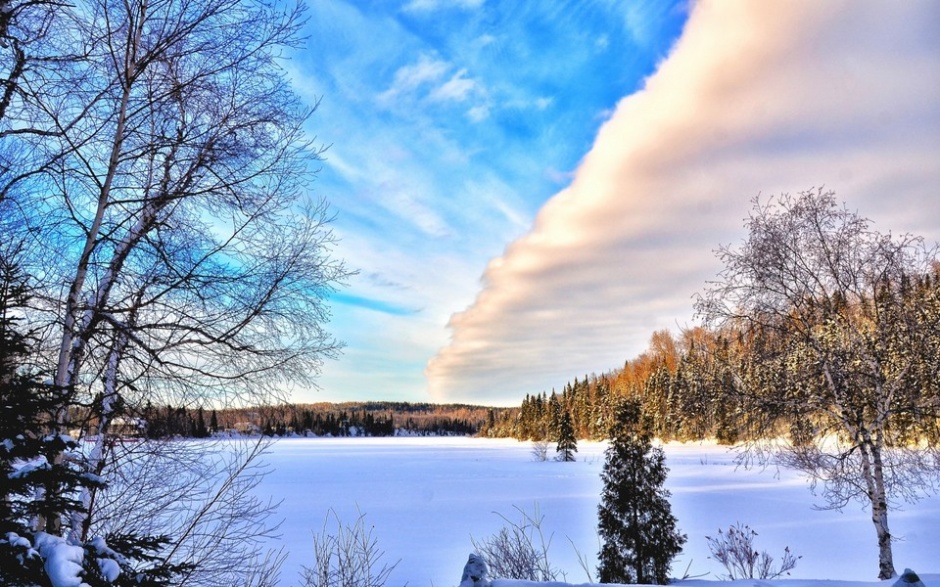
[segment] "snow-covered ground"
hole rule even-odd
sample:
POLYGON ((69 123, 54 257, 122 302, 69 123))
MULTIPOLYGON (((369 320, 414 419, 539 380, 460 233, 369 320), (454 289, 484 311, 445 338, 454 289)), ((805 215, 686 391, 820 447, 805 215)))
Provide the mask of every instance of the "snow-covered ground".
MULTIPOLYGON (((283 501, 278 514, 284 518, 280 543, 291 551, 282 573, 282 585, 298 585, 301 565, 311 565, 312 535, 321 530, 330 508, 351 525, 362 511, 389 563, 400 561, 387 582, 387 587, 455 587, 472 546, 470 538, 485 539, 506 524, 497 514, 519 521, 518 507, 531 513, 538 505, 546 538, 551 536, 550 563, 567 573, 566 581, 578 584, 588 582, 572 543, 588 559, 593 573, 598 549, 596 518, 604 444, 581 442, 576 463, 534 462, 529 442, 460 438, 280 439, 265 458, 273 470, 257 491, 283 501)), ((786 546, 802 557, 788 580, 777 583, 782 587, 805 587, 826 579, 826 587, 858 587, 859 583, 891 586, 891 581, 877 583, 877 552, 873 527, 866 511, 853 503, 841 513, 813 509, 818 502, 803 479, 790 471, 738 469, 726 448, 708 444, 669 445, 666 451, 673 511, 689 541, 673 567, 673 576, 701 576, 686 587, 700 586, 702 578, 712 583, 725 570, 710 558, 705 537, 740 521, 759 533, 754 545, 778 558, 786 546)), ((929 587, 940 587, 940 497, 932 497, 891 513, 891 530, 899 539, 894 548, 896 570, 914 569, 929 587)), ((752 587, 755 581, 740 583, 752 587)))

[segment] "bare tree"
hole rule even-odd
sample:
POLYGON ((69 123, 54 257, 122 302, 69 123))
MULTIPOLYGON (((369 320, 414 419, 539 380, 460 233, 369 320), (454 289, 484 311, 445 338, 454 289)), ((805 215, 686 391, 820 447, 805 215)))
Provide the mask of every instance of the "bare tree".
POLYGON ((937 427, 940 404, 937 379, 940 374, 940 289, 932 251, 926 249, 921 239, 906 235, 895 237, 870 230, 870 222, 836 203, 834 193, 816 190, 756 203, 746 223, 749 235, 739 248, 723 247, 717 253, 726 267, 695 304, 698 312, 709 324, 720 327, 731 344, 722 346, 741 400, 755 411, 749 415, 766 440, 753 442, 745 456, 764 463, 773 459, 809 474, 815 489, 819 485, 827 507, 839 509, 855 498, 869 506, 879 548, 879 579, 895 576, 888 512, 895 499, 915 500, 923 490, 937 486, 940 461, 937 427))
POLYGON ((85 112, 52 149, 63 154, 51 171, 52 213, 66 214, 71 241, 65 274, 69 288, 61 311, 62 329, 54 381, 62 390, 88 384, 82 374, 97 380, 117 330, 131 342, 123 353, 134 357, 135 368, 125 359, 125 369, 174 391, 272 389, 278 377, 304 381, 336 346, 321 329, 325 313, 323 300, 330 283, 342 275, 341 266, 327 259, 331 239, 324 207, 316 204, 305 213, 297 208, 311 175, 310 164, 318 154, 303 141, 302 126, 310 112, 294 96, 276 62, 277 53, 295 44, 301 9, 281 14, 263 5, 236 1, 156 2, 112 2, 101 0, 83 7, 77 27, 90 45, 85 76, 72 106, 85 112))
POLYGON ((60 528, 60 519, 48 520, 45 530, 79 543, 114 527, 170 536, 164 555, 173 560, 201 561, 187 584, 236 584, 233 574, 262 552, 233 548, 230 539, 248 544, 268 531, 257 523, 271 508, 247 499, 256 474, 237 463, 254 463, 258 454, 235 451, 239 460, 218 471, 217 462, 226 451, 188 452, 147 443, 126 451, 110 434, 110 423, 121 414, 133 415, 150 403, 177 406, 250 404, 281 398, 292 385, 312 385, 322 363, 340 347, 326 331, 328 293, 348 272, 332 255, 333 241, 327 204, 308 195, 321 151, 306 139, 303 128, 314 110, 293 93, 280 63, 285 54, 301 47, 302 5, 234 0, 76 0, 0 0, 0 50, 12 58, 3 62, 0 83, 0 197, 4 237, 23 243, 25 263, 38 291, 27 318, 42 339, 57 393, 65 398, 56 420, 60 431, 96 426, 97 439, 83 466, 109 483, 107 489, 86 488, 69 528, 60 528), (200 479, 227 478, 218 494, 200 479), (182 495, 201 496, 199 503, 179 500, 182 495), (173 480, 173 487, 158 488, 156 480, 173 480))
POLYGON ((531 446, 530 453, 534 461, 539 462, 543 462, 547 461, 547 456, 549 444, 547 440, 534 440, 531 446))
MULTIPOLYGON (((54 33, 55 11, 63 7, 64 3, 54 0, 0 0, 0 53, 3 65, 0 69, 0 121, 8 122, 8 114, 11 109, 31 100, 30 93, 36 79, 35 73, 50 64, 67 58, 69 53, 58 46, 54 33)), ((11 126, 0 127, 0 137, 31 131, 29 127, 11 126)))
MULTIPOLYGON (((347 271, 330 257, 333 243, 326 204, 306 197, 319 151, 304 139, 303 126, 312 111, 294 95, 278 62, 283 52, 298 47, 303 7, 231 0, 155 1, 89 0, 57 8, 57 34, 71 43, 77 56, 67 67, 42 79, 42 88, 19 102, 22 114, 16 128, 31 129, 6 150, 34 154, 10 163, 22 167, 8 172, 5 186, 39 186, 27 203, 21 238, 39 232, 36 274, 46 275, 45 317, 55 327, 54 382, 59 391, 96 412, 102 439, 116 404, 132 410, 150 400, 180 404, 256 402, 280 395, 291 384, 313 385, 323 359, 339 348, 325 330, 327 293, 347 271)), ((60 429, 70 428, 68 410, 59 414, 60 429)), ((100 450, 92 454, 91 468, 95 470, 100 450)))
MULTIPOLYGON (((19 206, 28 206, 28 193, 41 188, 35 181, 50 169, 49 152, 38 146, 61 134, 61 129, 48 115, 42 104, 62 102, 71 85, 61 83, 62 78, 73 74, 83 58, 81 47, 68 32, 68 3, 60 0, 0 0, 0 204, 13 197, 19 206)), ((5 233, 19 237, 18 233, 5 233)))

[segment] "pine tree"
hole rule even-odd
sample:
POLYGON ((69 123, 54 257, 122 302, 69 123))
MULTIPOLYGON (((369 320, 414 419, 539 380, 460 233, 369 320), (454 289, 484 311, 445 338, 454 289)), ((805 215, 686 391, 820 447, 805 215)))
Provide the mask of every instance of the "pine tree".
POLYGON ((200 406, 197 411, 196 420, 193 431, 193 436, 196 438, 207 438, 210 434, 205 422, 204 409, 200 406))
POLYGON ((556 459, 565 462, 571 462, 575 461, 574 453, 577 453, 577 442, 571 420, 571 416, 569 412, 565 411, 561 419, 558 432, 558 439, 556 449, 557 454, 556 459))
MULTIPOLYGON (((73 537, 51 533, 50 521, 62 521, 86 510, 79 498, 81 489, 100 489, 106 485, 98 476, 86 473, 77 443, 69 436, 56 433, 54 415, 68 405, 68 395, 42 381, 41 373, 27 366, 33 344, 30 336, 19 331, 16 317, 29 300, 29 289, 19 268, 0 254, 0 586, 30 586, 81 582, 91 586, 155 586, 176 584, 179 574, 189 568, 164 564, 154 555, 166 540, 162 537, 142 537, 126 534, 97 537, 83 543, 73 537), (71 567, 63 566, 62 557, 69 558, 71 567)), ((67 524, 59 523, 56 527, 67 528, 67 524)))
POLYGON ((600 581, 606 583, 666 584, 670 562, 682 549, 687 537, 678 532, 668 499, 670 494, 664 487, 667 471, 664 453, 661 448, 653 446, 638 402, 626 402, 617 408, 615 421, 611 431, 611 443, 605 452, 605 464, 602 474, 603 488, 599 510, 599 533, 602 543, 599 568, 600 581))

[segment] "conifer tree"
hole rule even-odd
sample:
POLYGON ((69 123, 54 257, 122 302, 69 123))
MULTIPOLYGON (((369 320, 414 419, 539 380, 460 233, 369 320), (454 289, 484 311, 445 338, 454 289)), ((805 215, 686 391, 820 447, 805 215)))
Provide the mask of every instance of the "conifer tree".
POLYGON ((197 411, 196 421, 194 427, 193 436, 197 438, 207 438, 210 434, 205 422, 204 413, 204 409, 200 406, 197 411))
MULTIPOLYGON (((28 303, 29 289, 22 271, 0 251, 0 586, 20 586, 81 584, 92 586, 155 586, 177 584, 179 574, 189 567, 163 564, 154 554, 165 541, 164 537, 149 537, 126 534, 112 534, 82 543, 53 531, 51 521, 61 521, 86 510, 78 497, 81 488, 94 489, 105 487, 101 479, 85 472, 76 441, 55 431, 55 414, 67 405, 68 398, 42 379, 41 374, 29 367, 29 357, 33 344, 30 336, 19 329, 17 316, 28 303), (60 460, 55 456, 65 454, 68 458, 60 460)), ((68 528, 60 522, 56 527, 68 528)))
POLYGON ((682 549, 687 537, 678 531, 668 498, 670 494, 664 487, 667 471, 664 452, 653 445, 638 402, 626 402, 618 406, 610 434, 611 442, 605 453, 605 463, 602 475, 603 487, 599 511, 599 534, 602 542, 598 572, 602 583, 666 584, 670 562, 682 549))
POLYGON ((558 431, 558 437, 556 449, 557 454, 556 459, 565 462, 571 462, 575 461, 574 453, 577 453, 577 441, 572 424, 570 412, 565 411, 561 419, 558 431))

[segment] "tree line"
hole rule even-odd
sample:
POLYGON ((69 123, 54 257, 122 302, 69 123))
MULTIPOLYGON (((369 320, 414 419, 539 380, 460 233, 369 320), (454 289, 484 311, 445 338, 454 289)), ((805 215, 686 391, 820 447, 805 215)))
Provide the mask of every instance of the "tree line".
POLYGON ((318 403, 314 404, 291 404, 268 411, 272 418, 269 422, 275 423, 275 431, 284 434, 348 436, 439 435, 474 435, 479 433, 490 408, 461 404, 433 404, 421 402, 373 402, 318 403))
MULTIPOLYGON (((291 404, 220 409, 145 405, 139 409, 122 411, 121 416, 110 423, 112 433, 124 438, 203 438, 234 435, 279 437, 292 436, 325 436, 336 437, 365 436, 376 437, 402 435, 427 436, 477 435, 482 428, 492 408, 460 404, 435 404, 416 402, 350 402, 336 403, 321 402, 312 404, 291 404)), ((98 433, 98 421, 94 412, 73 407, 71 422, 82 422, 82 427, 71 430, 74 436, 85 435, 92 438, 98 433)))

